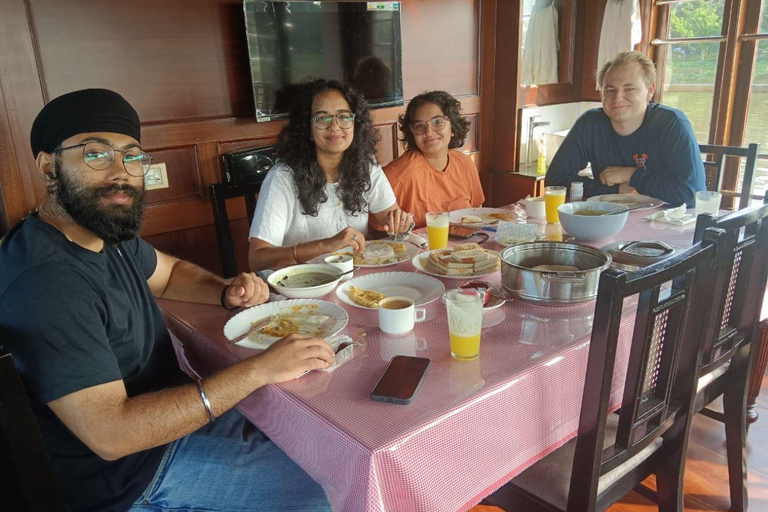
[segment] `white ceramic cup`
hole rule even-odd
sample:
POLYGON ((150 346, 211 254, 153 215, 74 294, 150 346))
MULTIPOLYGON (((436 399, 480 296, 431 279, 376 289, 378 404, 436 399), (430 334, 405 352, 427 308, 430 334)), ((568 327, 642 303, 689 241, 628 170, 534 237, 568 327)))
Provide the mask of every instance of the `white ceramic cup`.
POLYGON ((388 334, 402 334, 407 333, 413 330, 415 322, 422 322, 426 317, 426 312, 424 308, 416 308, 413 299, 406 297, 389 297, 380 301, 378 310, 379 314, 379 326, 382 331, 388 334))
MULTIPOLYGON (((353 262, 353 258, 351 255, 343 254, 341 255, 332 255, 325 258, 324 262, 339 269, 343 272, 351 271, 354 267, 353 262)), ((354 273, 353 272, 342 277, 342 281, 345 281, 353 277, 354 273)))
POLYGON ((543 196, 538 197, 530 197, 526 199, 526 212, 529 217, 534 218, 545 218, 546 214, 545 205, 545 200, 543 196))
POLYGON ((385 335, 381 336, 379 345, 380 349, 380 354, 383 361, 390 361, 392 357, 397 355, 412 356, 417 356, 417 351, 422 351, 427 349, 427 341, 422 338, 417 338, 415 333, 411 332, 402 335, 392 336, 385 335))

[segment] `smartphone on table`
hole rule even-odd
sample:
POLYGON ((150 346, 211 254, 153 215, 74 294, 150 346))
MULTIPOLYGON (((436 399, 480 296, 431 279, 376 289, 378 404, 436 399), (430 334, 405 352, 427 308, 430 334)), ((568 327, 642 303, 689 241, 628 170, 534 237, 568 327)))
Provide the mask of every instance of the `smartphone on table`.
POLYGON ((422 382, 425 375, 430 365, 430 360, 426 358, 399 355, 393 357, 371 393, 371 399, 375 401, 388 402, 400 404, 407 404, 411 403, 422 382))
POLYGON ((453 238, 462 239, 467 239, 479 233, 477 229, 460 226, 454 225, 449 225, 449 236, 453 238))

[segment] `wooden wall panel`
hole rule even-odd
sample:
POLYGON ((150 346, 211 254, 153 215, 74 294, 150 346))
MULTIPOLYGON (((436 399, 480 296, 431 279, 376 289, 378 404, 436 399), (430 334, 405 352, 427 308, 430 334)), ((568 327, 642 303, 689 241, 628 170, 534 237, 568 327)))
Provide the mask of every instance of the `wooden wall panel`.
POLYGON ((199 171, 200 167, 198 162, 196 146, 187 146, 189 147, 167 150, 152 151, 153 164, 165 163, 170 188, 147 190, 147 201, 149 205, 200 198, 205 196, 203 189, 203 181, 199 171))
POLYGON ((39 62, 46 88, 47 99, 78 89, 97 86, 112 89, 124 95, 138 111, 144 124, 199 118, 252 116, 254 112, 241 0, 192 1, 188 0, 148 0, 110 1, 107 6, 102 0, 29 0, 30 11, 34 20, 39 50, 39 62))
POLYGON ((399 132, 396 122, 384 125, 380 125, 376 127, 378 132, 379 140, 377 144, 376 158, 382 167, 386 165, 400 155, 398 151, 399 144, 397 139, 399 132))
POLYGON ((411 98, 427 90, 442 89, 456 96, 475 94, 479 94, 479 77, 477 72, 479 60, 479 2, 460 0, 405 0, 403 4, 403 37, 404 97, 411 98))

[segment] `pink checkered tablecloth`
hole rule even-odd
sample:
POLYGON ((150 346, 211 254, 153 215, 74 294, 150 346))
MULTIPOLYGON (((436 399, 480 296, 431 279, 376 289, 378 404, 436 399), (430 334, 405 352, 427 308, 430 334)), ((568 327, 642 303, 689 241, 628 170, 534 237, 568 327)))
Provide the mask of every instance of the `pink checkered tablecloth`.
MULTIPOLYGON (((385 335, 378 329, 376 312, 347 306, 332 292, 323 299, 343 306, 351 318, 344 332, 366 346, 354 348, 354 356, 332 373, 313 372, 291 382, 261 388, 240 404, 239 410, 322 485, 335 512, 441 512, 466 510, 536 461, 568 441, 576 434, 595 302, 569 307, 550 307, 513 300, 486 314, 479 361, 457 362, 450 357, 448 331, 444 305, 438 300, 427 306, 427 321, 418 324, 412 333, 398 337, 385 335), (370 392, 391 357, 397 353, 431 358, 431 367, 413 403, 400 405, 370 401, 370 392)), ((253 355, 255 351, 227 344, 221 328, 233 314, 219 307, 160 301, 172 332, 183 344, 186 357, 197 372, 204 376, 253 355)), ((627 225, 615 240, 655 239, 683 247, 691 246, 694 224, 678 227, 644 220, 648 212, 632 212, 627 225)), ((635 308, 628 302, 622 324, 617 369, 626 364, 635 308)), ((623 377, 619 371, 614 378, 613 404, 619 404, 623 377)), ((408 261, 386 270, 391 271, 416 271, 408 261)), ((460 280, 442 279, 447 289, 455 287, 460 280)), ((557 227, 546 226, 548 236, 557 237, 557 227)), ((485 278, 498 285, 499 273, 485 278)), ((357 270, 355 277, 372 271, 357 270)), ((613 239, 591 245, 603 246, 613 239)))

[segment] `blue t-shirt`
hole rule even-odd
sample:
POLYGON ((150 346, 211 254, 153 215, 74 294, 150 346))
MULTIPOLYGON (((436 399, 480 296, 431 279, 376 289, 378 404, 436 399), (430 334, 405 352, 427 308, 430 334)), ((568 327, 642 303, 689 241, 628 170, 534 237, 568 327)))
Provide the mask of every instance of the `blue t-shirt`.
POLYGON ((156 253, 150 245, 138 238, 113 246, 106 246, 101 253, 95 253, 68 241, 61 232, 31 215, 6 235, 0 247, 0 341, 11 352, 25 385, 56 477, 69 510, 109 512, 126 511, 149 485, 164 453, 162 446, 110 461, 101 459, 68 430, 47 405, 51 401, 86 388, 122 379, 129 397, 190 381, 179 368, 164 320, 147 282, 157 266, 156 253))
POLYGON ((557 152, 547 172, 545 181, 547 186, 566 186, 575 181, 583 181, 585 197, 619 192, 619 185, 610 186, 604 185, 599 181, 599 176, 607 166, 629 166, 637 169, 628 183, 640 193, 660 199, 674 206, 684 204, 694 207, 696 191, 705 190, 705 175, 701 153, 690 122, 682 111, 666 106, 652 103, 647 108, 643 125, 630 135, 622 136, 614 131, 609 117, 599 108, 589 110, 578 119, 557 152), (594 179, 576 175, 580 170, 586 167, 587 163, 591 163, 594 179))

